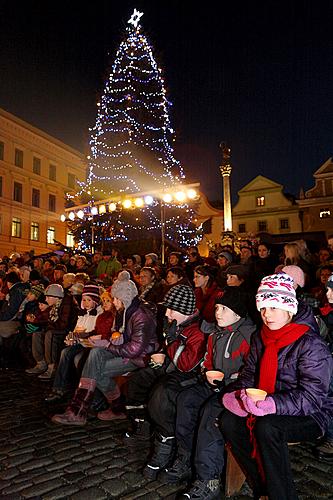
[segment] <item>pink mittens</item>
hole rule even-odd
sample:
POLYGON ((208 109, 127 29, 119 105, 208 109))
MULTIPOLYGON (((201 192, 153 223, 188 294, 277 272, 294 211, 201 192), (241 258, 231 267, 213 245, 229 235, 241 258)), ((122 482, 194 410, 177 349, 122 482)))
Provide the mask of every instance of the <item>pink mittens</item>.
POLYGON ((269 396, 264 399, 266 400, 254 402, 247 394, 245 390, 242 390, 240 396, 243 403, 245 409, 250 413, 255 416, 263 416, 276 413, 276 406, 275 402, 273 398, 269 396))
POLYGON ((225 408, 226 408, 231 412, 240 417, 245 417, 249 414, 248 413, 244 408, 244 406, 241 399, 240 398, 240 391, 234 391, 230 393, 225 393, 222 399, 222 402, 225 408))

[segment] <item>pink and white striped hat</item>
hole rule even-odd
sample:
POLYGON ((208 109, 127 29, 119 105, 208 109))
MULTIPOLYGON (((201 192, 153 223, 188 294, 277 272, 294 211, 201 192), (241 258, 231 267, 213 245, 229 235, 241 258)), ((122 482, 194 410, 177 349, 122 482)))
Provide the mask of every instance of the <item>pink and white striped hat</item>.
POLYGON ((288 274, 273 274, 263 278, 258 289, 256 296, 256 305, 259 312, 263 308, 272 307, 291 312, 294 316, 297 312, 298 302, 296 298, 296 293, 294 287, 294 281, 288 274))

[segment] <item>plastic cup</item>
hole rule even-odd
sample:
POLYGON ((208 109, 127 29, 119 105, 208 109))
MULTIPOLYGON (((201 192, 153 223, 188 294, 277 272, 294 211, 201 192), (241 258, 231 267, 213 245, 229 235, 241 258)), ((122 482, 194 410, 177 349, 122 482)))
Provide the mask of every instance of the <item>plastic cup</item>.
POLYGON ((222 381, 224 377, 224 373, 220 371, 216 370, 210 370, 206 372, 206 377, 208 382, 212 385, 216 385, 216 382, 220 382, 222 381))
POLYGON ((151 360, 157 364, 158 364, 162 365, 165 359, 165 354, 161 353, 156 353, 151 355, 151 360))
POLYGON ((259 389, 253 388, 248 388, 250 389, 246 389, 246 393, 254 402, 266 400, 265 399, 267 395, 267 392, 259 389))

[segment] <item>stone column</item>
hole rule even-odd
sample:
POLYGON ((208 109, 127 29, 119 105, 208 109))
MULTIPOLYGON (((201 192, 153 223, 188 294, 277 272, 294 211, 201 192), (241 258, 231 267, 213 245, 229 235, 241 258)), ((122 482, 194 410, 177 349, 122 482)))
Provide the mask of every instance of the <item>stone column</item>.
POLYGON ((224 232, 232 232, 232 216, 231 205, 230 182, 230 177, 232 170, 230 160, 231 154, 231 150, 225 143, 221 143, 222 155, 222 165, 220 166, 220 170, 223 180, 223 190, 224 212, 224 232))

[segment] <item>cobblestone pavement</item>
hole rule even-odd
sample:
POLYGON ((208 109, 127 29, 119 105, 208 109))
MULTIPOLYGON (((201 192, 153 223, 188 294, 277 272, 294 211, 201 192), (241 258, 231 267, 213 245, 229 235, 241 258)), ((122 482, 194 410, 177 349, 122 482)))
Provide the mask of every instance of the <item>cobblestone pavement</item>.
MULTIPOLYGON (((0 371, 0 498, 13 500, 30 499, 53 500, 57 499, 84 500, 116 499, 131 500, 139 499, 152 500, 163 498, 174 499, 182 488, 163 484, 157 481, 151 482, 144 479, 140 472, 147 456, 149 450, 140 448, 130 450, 123 445, 122 436, 129 425, 127 421, 121 421, 109 423, 91 419, 85 427, 65 427, 52 424, 49 417, 63 407, 56 406, 50 407, 43 402, 43 396, 49 391, 49 385, 18 370, 0 371)), ((294 472, 300 499, 305 500, 324 498, 333 500, 333 464, 315 461, 308 446, 298 445, 290 448, 294 472)), ((234 499, 245 500, 252 498, 246 484, 241 493, 234 499)))

